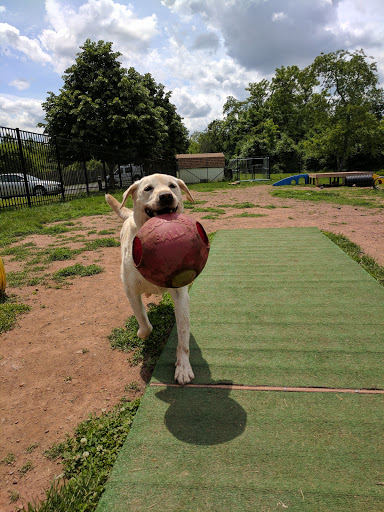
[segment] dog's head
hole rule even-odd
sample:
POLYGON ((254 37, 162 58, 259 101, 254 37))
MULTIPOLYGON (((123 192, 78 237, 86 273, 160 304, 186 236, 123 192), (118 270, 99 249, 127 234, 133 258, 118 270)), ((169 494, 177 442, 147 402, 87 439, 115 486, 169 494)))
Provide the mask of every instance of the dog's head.
POLYGON ((124 192, 121 208, 123 207, 128 197, 132 195, 134 206, 133 213, 136 224, 140 227, 150 218, 159 215, 169 213, 183 212, 182 190, 184 191, 188 200, 194 203, 194 200, 186 184, 181 180, 169 175, 159 174, 154 174, 143 178, 132 185, 124 192))

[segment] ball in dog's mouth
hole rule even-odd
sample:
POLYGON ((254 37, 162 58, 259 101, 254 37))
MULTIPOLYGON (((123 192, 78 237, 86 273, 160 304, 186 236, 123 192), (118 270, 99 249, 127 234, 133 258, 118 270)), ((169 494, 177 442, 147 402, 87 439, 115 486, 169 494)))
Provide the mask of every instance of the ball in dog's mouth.
POLYGON ((147 216, 151 218, 158 215, 168 214, 175 213, 177 212, 178 206, 174 208, 166 207, 159 210, 153 210, 150 208, 145 208, 145 212, 147 215, 147 216))

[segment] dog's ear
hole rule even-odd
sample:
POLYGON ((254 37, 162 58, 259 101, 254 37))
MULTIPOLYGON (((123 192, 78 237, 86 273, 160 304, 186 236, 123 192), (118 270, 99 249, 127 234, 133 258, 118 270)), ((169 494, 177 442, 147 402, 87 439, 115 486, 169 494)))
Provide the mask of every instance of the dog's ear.
POLYGON ((138 182, 134 182, 124 193, 123 196, 123 200, 121 205, 120 208, 123 208, 129 196, 131 195, 133 198, 134 200, 134 195, 137 189, 139 183, 138 182))
POLYGON ((177 179, 176 177, 176 180, 180 188, 180 189, 184 191, 188 200, 191 202, 195 202, 186 184, 181 179, 177 179))

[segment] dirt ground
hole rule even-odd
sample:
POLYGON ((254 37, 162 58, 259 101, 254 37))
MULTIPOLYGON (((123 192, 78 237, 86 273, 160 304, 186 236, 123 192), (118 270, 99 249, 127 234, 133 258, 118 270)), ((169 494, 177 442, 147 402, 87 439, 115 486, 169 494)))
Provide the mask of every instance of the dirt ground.
MULTIPOLYGON (((11 453, 16 456, 13 465, 0 464, 0 511, 13 512, 30 501, 43 499, 52 480, 63 472, 60 463, 49 461, 42 453, 53 445, 64 440, 66 433, 72 434, 75 427, 91 413, 99 413, 114 406, 124 395, 133 399, 141 394, 146 385, 141 376, 139 367, 129 367, 128 354, 112 350, 107 337, 115 327, 123 327, 125 321, 132 313, 124 294, 119 275, 120 248, 114 247, 80 254, 76 260, 53 262, 46 271, 51 272, 77 262, 85 264, 98 263, 105 271, 94 276, 74 279, 71 285, 58 289, 41 285, 7 289, 7 294, 16 294, 21 301, 31 306, 31 311, 19 319, 17 327, 1 336, 1 460, 11 453), (29 461, 34 467, 22 476, 19 470, 29 461), (127 387, 132 381, 139 385, 141 391, 127 391, 127 387), (10 502, 10 493, 21 495, 15 503, 10 502)), ((221 229, 299 227, 314 227, 345 235, 384 266, 384 210, 352 207, 275 198, 269 194, 270 185, 242 189, 228 186, 228 190, 208 193, 194 193, 195 200, 207 202, 198 206, 206 207, 250 201, 259 207, 243 210, 225 208, 226 213, 214 219, 202 219, 207 213, 193 213, 194 217, 200 219, 208 233, 221 229), (236 218, 243 211, 265 216, 236 218)), ((121 221, 113 213, 105 216, 86 217, 75 221, 87 231, 113 230, 113 236, 119 237, 121 221)), ((33 235, 25 239, 21 243, 32 241, 40 247, 47 247, 55 240, 54 236, 33 235)), ((5 272, 23 270, 23 262, 12 261, 12 256, 4 256, 5 272)), ((153 297, 146 302, 155 302, 153 297)))

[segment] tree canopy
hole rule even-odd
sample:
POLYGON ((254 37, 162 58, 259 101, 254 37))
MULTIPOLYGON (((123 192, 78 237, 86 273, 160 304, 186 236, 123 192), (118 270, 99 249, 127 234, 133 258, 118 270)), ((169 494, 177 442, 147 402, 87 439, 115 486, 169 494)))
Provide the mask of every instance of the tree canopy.
POLYGON ((309 66, 303 69, 292 66, 278 68, 271 80, 264 79, 259 82, 251 83, 246 89, 248 96, 243 102, 229 96, 223 107, 224 119, 211 122, 205 131, 191 134, 189 152, 224 151, 228 158, 271 155, 275 170, 296 173, 304 169, 318 170, 325 169, 345 170, 366 164, 378 168, 384 166, 384 91, 378 85, 377 66, 360 50, 353 52, 340 50, 327 54, 322 54, 309 66))
POLYGON ((47 134, 115 148, 126 151, 134 161, 146 158, 170 158, 179 152, 185 152, 187 145, 187 131, 175 107, 170 101, 171 92, 165 92, 163 84, 157 84, 150 74, 141 75, 133 68, 124 69, 118 59, 122 54, 112 51, 112 43, 102 41, 92 42, 88 39, 81 48, 73 65, 65 71, 63 77, 64 84, 58 95, 51 92, 42 106, 46 113, 44 127, 47 134))

